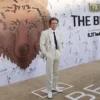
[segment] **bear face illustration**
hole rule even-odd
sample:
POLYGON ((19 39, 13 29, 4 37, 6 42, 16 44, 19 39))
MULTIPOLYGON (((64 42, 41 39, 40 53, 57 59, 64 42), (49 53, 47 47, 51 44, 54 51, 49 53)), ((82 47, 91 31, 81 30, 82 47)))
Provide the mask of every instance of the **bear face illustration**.
POLYGON ((32 60, 34 60, 36 56, 39 52, 39 43, 41 31, 42 31, 48 28, 48 20, 50 19, 50 15, 47 9, 46 8, 48 3, 47 0, 0 0, 0 56, 2 53, 4 58, 6 55, 8 59, 9 59, 13 62, 17 64, 21 68, 25 69, 31 64, 32 60))

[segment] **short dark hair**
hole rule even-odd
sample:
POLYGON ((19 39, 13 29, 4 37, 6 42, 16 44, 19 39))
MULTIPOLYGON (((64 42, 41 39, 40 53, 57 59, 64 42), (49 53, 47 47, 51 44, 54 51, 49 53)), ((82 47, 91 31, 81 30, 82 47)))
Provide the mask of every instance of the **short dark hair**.
POLYGON ((49 23, 50 26, 52 24, 50 23, 54 20, 56 20, 59 24, 59 20, 55 17, 51 17, 53 18, 50 18, 49 23))

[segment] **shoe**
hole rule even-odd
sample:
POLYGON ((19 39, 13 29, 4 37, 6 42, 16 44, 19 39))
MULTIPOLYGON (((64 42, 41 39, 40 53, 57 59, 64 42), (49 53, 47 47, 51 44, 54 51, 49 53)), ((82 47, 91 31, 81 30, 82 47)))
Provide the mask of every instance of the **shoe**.
POLYGON ((55 91, 59 93, 62 93, 63 91, 64 90, 60 90, 58 87, 55 89, 52 90, 55 91))
POLYGON ((48 92, 48 98, 51 99, 52 97, 52 92, 50 92, 52 91, 48 92))

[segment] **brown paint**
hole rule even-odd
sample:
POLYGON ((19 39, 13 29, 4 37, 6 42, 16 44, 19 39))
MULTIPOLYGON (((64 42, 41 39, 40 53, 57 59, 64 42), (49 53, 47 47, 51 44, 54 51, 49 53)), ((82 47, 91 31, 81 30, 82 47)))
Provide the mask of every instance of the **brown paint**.
POLYGON ((26 68, 31 64, 32 60, 34 60, 36 56, 39 52, 39 42, 41 31, 47 28, 48 28, 48 21, 50 17, 50 15, 47 9, 46 10, 47 4, 47 0, 43 0, 45 2, 42 2, 42 0, 20 0, 21 1, 16 0, 12 0, 8 2, 8 0, 3 0, 5 1, 0 1, 0 37, 0 54, 2 54, 12 61, 13 62, 17 64, 21 68, 25 69, 26 68))

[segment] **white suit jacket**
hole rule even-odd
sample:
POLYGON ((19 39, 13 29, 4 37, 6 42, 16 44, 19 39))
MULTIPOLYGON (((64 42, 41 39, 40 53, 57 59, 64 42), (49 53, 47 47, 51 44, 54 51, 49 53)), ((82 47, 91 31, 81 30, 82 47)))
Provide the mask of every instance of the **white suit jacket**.
MULTIPOLYGON (((55 49, 54 39, 53 30, 50 28, 44 31, 42 31, 40 38, 40 44, 41 56, 42 58, 46 58, 47 53, 54 52, 51 50, 55 49), (54 49, 51 49, 52 48, 54 49)), ((60 32, 61 31, 56 30, 55 33, 57 41, 58 47, 59 52, 61 53, 62 51, 62 36, 60 32)))

